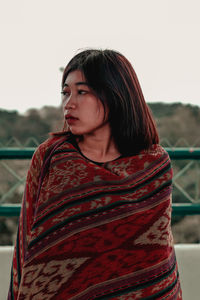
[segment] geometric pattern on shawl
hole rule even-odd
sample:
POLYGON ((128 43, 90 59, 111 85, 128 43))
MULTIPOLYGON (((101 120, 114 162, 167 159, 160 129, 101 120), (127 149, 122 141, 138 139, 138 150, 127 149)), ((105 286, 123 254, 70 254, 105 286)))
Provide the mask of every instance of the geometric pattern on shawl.
POLYGON ((33 156, 30 168, 28 172, 19 221, 18 232, 14 253, 9 294, 8 299, 58 300, 118 299, 122 300, 139 299, 182 299, 179 276, 170 225, 171 217, 172 170, 168 153, 159 145, 153 145, 150 150, 145 150, 135 156, 125 157, 100 165, 95 164, 82 156, 76 148, 64 137, 56 137, 47 140, 39 146, 33 156))

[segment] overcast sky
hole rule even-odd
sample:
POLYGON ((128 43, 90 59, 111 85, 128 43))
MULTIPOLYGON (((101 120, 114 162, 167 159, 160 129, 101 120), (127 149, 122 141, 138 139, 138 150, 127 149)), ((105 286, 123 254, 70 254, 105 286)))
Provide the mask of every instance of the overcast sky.
POLYGON ((138 76, 147 102, 163 101, 168 103, 175 102, 180 102, 200 105, 200 0, 194 0, 75 0, 0 0, 0 37, 1 41, 0 52, 0 107, 11 110, 17 110, 23 112, 32 107, 38 108, 47 105, 59 106, 60 102, 60 89, 61 73, 58 68, 65 66, 78 49, 87 47, 102 48, 111 48, 119 51, 130 60, 138 76))

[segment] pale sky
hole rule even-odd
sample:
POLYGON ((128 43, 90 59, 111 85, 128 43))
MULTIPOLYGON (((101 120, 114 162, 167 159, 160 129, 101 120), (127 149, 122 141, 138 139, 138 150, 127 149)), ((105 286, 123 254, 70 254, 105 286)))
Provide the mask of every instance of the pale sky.
POLYGON ((200 0, 194 0, 75 0, 0 0, 0 35, 1 41, 0 52, 0 108, 23 112, 30 108, 39 108, 45 105, 59 106, 61 100, 60 90, 61 73, 58 68, 65 66, 78 49, 87 47, 115 49, 125 55, 131 62, 139 78, 146 101, 151 102, 163 101, 167 103, 176 102, 188 103, 200 106, 200 0))

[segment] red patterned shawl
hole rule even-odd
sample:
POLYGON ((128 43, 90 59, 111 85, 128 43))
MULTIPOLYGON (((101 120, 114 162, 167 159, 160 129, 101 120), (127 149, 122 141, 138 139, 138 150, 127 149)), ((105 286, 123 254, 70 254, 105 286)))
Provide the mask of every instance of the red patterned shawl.
POLYGON ((143 151, 138 155, 118 159, 101 165, 97 165, 83 157, 75 147, 64 138, 57 137, 48 140, 40 145, 33 156, 27 179, 19 222, 18 234, 14 253, 10 287, 8 299, 59 300, 124 299, 182 299, 179 279, 170 226, 171 212, 171 194, 172 174, 169 157, 165 150, 160 145, 154 145, 149 151, 143 151))

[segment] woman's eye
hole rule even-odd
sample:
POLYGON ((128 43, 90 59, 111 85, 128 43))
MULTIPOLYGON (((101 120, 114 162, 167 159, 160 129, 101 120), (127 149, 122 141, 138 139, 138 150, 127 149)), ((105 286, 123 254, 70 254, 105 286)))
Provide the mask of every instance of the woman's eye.
POLYGON ((70 93, 67 91, 61 91, 61 94, 64 96, 68 96, 70 93))
POLYGON ((78 90, 78 94, 83 95, 87 93, 87 91, 85 90, 78 90))

